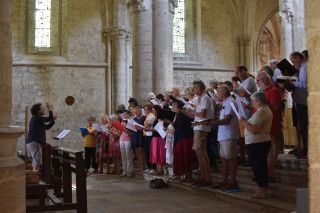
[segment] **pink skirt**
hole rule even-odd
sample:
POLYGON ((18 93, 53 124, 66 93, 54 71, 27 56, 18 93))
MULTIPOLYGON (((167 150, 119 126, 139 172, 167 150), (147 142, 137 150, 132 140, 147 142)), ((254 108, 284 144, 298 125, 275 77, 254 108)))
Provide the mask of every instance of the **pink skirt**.
POLYGON ((165 148, 165 140, 160 137, 153 137, 151 142, 150 149, 150 157, 149 162, 152 164, 160 164, 164 165, 166 161, 165 148))

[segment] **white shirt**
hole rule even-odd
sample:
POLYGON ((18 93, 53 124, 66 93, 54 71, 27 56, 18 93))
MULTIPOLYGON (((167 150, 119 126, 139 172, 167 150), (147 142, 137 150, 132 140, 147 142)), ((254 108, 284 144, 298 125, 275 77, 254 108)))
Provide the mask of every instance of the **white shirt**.
MULTIPOLYGON (((206 120, 213 119, 214 113, 214 111, 211 99, 210 98, 206 93, 205 93, 198 97, 198 102, 194 112, 198 113, 202 111, 202 110, 206 110, 206 112, 205 117, 203 117, 195 116, 194 121, 197 122, 206 120)), ((209 132, 211 131, 211 127, 209 126, 202 125, 198 125, 193 127, 193 130, 197 130, 209 132)))
POLYGON ((278 76, 282 76, 282 73, 280 69, 279 68, 275 68, 272 79, 275 83, 276 81, 278 76))
POLYGON ((220 120, 225 118, 226 115, 230 115, 232 116, 229 124, 225 125, 219 125, 218 130, 218 141, 222 141, 231 139, 238 140, 240 136, 239 123, 238 119, 235 113, 231 107, 231 102, 237 107, 236 101, 231 97, 233 96, 229 96, 228 98, 223 101, 223 105, 222 109, 220 113, 220 120))

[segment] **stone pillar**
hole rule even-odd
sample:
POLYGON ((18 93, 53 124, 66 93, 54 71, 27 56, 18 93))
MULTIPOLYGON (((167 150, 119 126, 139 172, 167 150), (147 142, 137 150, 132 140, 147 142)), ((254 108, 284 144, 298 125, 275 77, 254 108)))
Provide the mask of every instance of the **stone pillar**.
POLYGON ((293 8, 294 12, 293 23, 293 50, 296 51, 301 51, 307 49, 306 44, 306 40, 305 21, 305 5, 304 5, 306 0, 293 0, 293 8))
POLYGON ((127 101, 128 101, 127 88, 128 69, 128 65, 127 62, 128 60, 127 55, 127 51, 126 46, 127 48, 127 43, 130 37, 130 33, 129 30, 125 29, 117 28, 113 28, 109 30, 111 36, 115 43, 114 62, 114 97, 114 110, 118 105, 122 104, 126 105, 127 101))
POLYGON ((23 162, 17 158, 17 138, 24 133, 22 129, 10 126, 11 121, 12 93, 12 52, 11 45, 12 41, 11 26, 12 0, 2 0, 0 3, 0 112, 1 110, 0 117, 0 190, 1 212, 8 212, 12 213, 25 212, 25 174, 23 162))
POLYGON ((0 112, 1 110, 0 117, 0 125, 9 125, 11 122, 12 93, 12 73, 11 69, 12 63, 12 58, 11 54, 12 50, 11 43, 12 38, 11 27, 12 0, 4 0, 0 2, 0 112))
POLYGON ((152 0, 126 0, 130 10, 131 19, 132 35, 132 72, 133 96, 137 99, 140 104, 144 104, 146 98, 148 93, 153 91, 153 54, 152 25, 153 27, 152 18, 152 0))
POLYGON ((172 37, 173 29, 173 18, 174 10, 177 5, 177 0, 154 0, 154 59, 155 87, 154 92, 157 94, 162 92, 171 90, 173 86, 173 35, 172 37))
POLYGON ((293 31, 292 27, 293 11, 293 4, 292 0, 280 0, 279 3, 279 10, 281 29, 281 42, 282 56, 288 59, 290 58, 290 55, 293 51, 293 31))
POLYGON ((20 213, 24 213, 26 208, 25 195, 25 166, 23 162, 17 157, 17 138, 24 133, 22 129, 15 127, 11 127, 0 127, 0 192, 1 208, 1 212, 20 213))
POLYGON ((320 5, 318 1, 305 1, 306 9, 306 23, 307 45, 309 53, 308 72, 308 90, 309 94, 308 98, 309 130, 309 146, 308 150, 309 170, 309 213, 316 213, 320 212, 320 187, 318 187, 319 182, 320 178, 320 146, 319 141, 320 133, 319 129, 320 123, 320 77, 319 73, 320 67, 319 59, 320 57, 320 30, 319 26, 320 14, 320 5))

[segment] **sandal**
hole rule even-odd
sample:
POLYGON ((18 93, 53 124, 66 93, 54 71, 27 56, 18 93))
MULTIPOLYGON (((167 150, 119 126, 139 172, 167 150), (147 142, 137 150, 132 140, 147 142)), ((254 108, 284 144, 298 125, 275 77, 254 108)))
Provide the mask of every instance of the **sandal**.
POLYGON ((220 182, 216 184, 215 184, 210 188, 214 189, 220 189, 225 188, 228 184, 225 182, 220 182))

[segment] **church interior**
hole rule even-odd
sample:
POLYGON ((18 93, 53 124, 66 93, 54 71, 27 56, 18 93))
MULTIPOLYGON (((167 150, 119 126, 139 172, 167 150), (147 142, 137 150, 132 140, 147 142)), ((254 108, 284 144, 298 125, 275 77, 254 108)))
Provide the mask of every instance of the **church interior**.
MULTIPOLYGON (((129 106, 128 99, 133 98, 143 105, 150 93, 166 93, 176 87, 182 91, 192 86, 194 80, 202 80, 208 87, 211 80, 219 82, 230 81, 235 74, 236 67, 243 65, 247 67, 251 75, 256 76, 262 67, 274 59, 280 61, 284 58, 290 59, 291 52, 309 50, 308 71, 308 141, 308 158, 301 160, 288 154, 288 150, 299 148, 296 130, 292 124, 292 98, 287 96, 282 124, 284 131, 284 153, 279 154, 277 174, 278 182, 270 185, 270 198, 265 200, 252 200, 248 194, 257 185, 251 179, 252 174, 250 167, 238 167, 238 181, 242 192, 222 192, 173 181, 169 189, 154 190, 138 186, 145 184, 146 175, 137 175, 131 179, 122 179, 111 175, 87 177, 87 194, 88 212, 145 212, 149 211, 162 212, 263 212, 305 212, 316 213, 320 212, 320 189, 317 185, 320 177, 320 146, 317 141, 319 137, 320 113, 319 103, 320 97, 320 76, 317 72, 320 66, 316 59, 320 56, 320 5, 317 1, 305 0, 88 0, 0 0, 0 132, 0 202, 1 212, 26 212, 26 202, 25 164, 17 157, 17 153, 24 153, 32 105, 38 103, 51 103, 58 116, 53 127, 46 132, 47 143, 68 149, 83 151, 83 139, 78 128, 86 126, 88 116, 109 115, 116 113, 118 105, 129 106), (52 139, 65 129, 71 130, 62 142, 52 139), (179 208, 169 199, 176 200, 177 204, 184 207, 179 208), (106 191, 98 188, 106 186, 106 191), (194 201, 194 207, 188 200, 194 201), (115 193, 114 197, 108 193, 115 193), (136 196, 136 200, 129 196, 136 196)), ((217 165, 217 170, 211 172, 212 179, 217 182, 221 177, 221 166, 217 165)))

